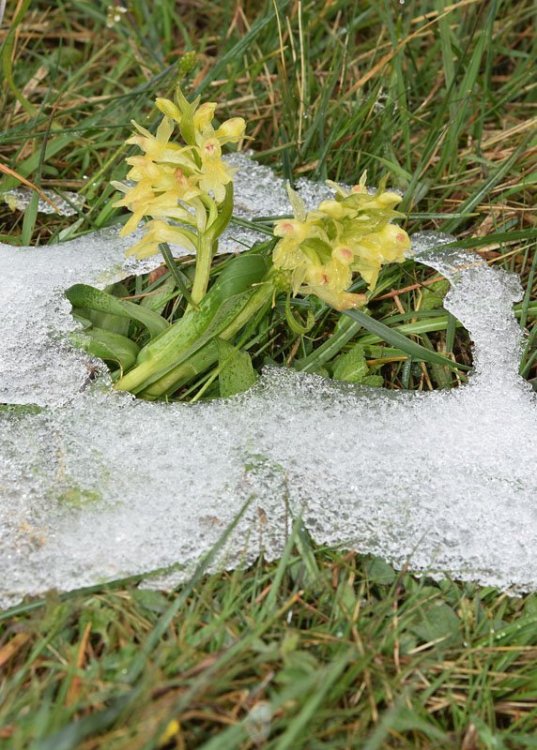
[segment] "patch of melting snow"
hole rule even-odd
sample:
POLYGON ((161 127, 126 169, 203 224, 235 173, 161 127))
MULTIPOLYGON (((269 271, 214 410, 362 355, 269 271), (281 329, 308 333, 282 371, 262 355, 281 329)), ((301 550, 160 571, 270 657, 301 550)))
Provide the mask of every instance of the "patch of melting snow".
MULTIPOLYGON (((145 585, 166 588, 178 583, 219 539, 246 503, 246 510, 220 552, 216 567, 251 562, 262 548, 269 559, 280 555, 292 518, 301 515, 314 540, 383 556, 394 564, 437 575, 447 574, 513 591, 537 590, 537 398, 517 373, 522 337, 511 306, 522 294, 515 276, 490 268, 476 256, 441 248, 448 238, 431 232, 413 236, 413 250, 420 261, 447 276, 453 286, 444 304, 466 327, 473 341, 475 371, 468 385, 447 392, 395 392, 338 384, 313 375, 269 368, 254 389, 230 399, 193 405, 148 403, 112 390, 103 364, 96 383, 87 376, 96 361, 71 347, 65 335, 76 327, 63 291, 76 282, 105 286, 130 274, 146 272, 159 261, 125 261, 124 250, 131 243, 108 231, 59 245, 37 248, 0 247, 2 317, 0 321, 0 403, 22 406, 0 409, 0 607, 54 588, 63 591, 176 565, 173 571, 147 580, 145 585)), ((238 162, 237 203, 242 217, 289 213, 283 184, 271 171, 243 157, 233 157, 238 162)), ((255 238, 247 230, 231 228, 224 239, 221 251, 239 250, 255 238)), ((301 191, 310 206, 326 193, 326 188, 302 180, 301 191)))
MULTIPOLYGON (((56 214, 64 216, 72 216, 77 214, 83 207, 85 203, 85 197, 79 194, 71 191, 62 191, 61 195, 55 191, 44 189, 41 193, 37 203, 37 211, 46 214, 56 214)), ((0 200, 6 203, 11 210, 24 211, 29 205, 34 195, 34 191, 24 187, 20 187, 0 193, 0 200)))

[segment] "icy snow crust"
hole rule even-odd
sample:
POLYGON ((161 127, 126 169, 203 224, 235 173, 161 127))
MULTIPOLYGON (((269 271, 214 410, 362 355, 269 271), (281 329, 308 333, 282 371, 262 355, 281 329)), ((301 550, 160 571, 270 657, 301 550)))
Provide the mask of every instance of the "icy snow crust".
MULTIPOLYGON (((522 336, 511 305, 522 295, 517 277, 489 268, 478 257, 441 248, 447 237, 431 234, 415 235, 412 245, 420 260, 448 277, 453 286, 444 304, 471 333, 476 370, 469 384, 456 390, 427 393, 392 392, 337 384, 312 375, 271 368, 251 391, 227 400, 195 405, 146 403, 112 390, 103 365, 70 347, 66 334, 76 326, 62 292, 74 282, 104 285, 152 266, 123 259, 127 242, 109 232, 41 249, 0 246, 0 404, 37 405, 44 408, 0 408, 0 607, 54 588, 62 591, 174 566, 172 570, 147 580, 146 585, 168 587, 184 579, 245 507, 243 515, 219 552, 213 568, 251 562, 262 548, 269 559, 279 556, 294 518, 300 516, 316 541, 380 555, 399 566, 491 584, 510 591, 537 590, 537 402, 531 390, 517 374, 522 336), (89 369, 100 367, 98 381, 90 381, 89 369)), ((241 169, 237 181, 237 203, 243 217, 290 212, 282 183, 268 169, 235 156, 241 169)), ((238 251, 254 238, 232 227, 221 249, 238 251)), ((301 190, 309 204, 319 199, 325 188, 303 181, 301 190)))

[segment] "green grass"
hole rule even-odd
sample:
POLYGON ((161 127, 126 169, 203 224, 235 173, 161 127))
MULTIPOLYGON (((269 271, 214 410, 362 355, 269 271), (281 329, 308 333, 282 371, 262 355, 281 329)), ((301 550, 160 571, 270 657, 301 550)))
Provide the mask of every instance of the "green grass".
POLYGON ((537 746, 533 731, 537 717, 535 656, 537 652, 537 598, 513 599, 489 589, 446 581, 439 583, 396 572, 380 560, 324 549, 313 549, 306 535, 296 532, 279 564, 259 563, 250 570, 197 578, 177 593, 169 595, 135 588, 133 584, 51 598, 2 617, 4 640, 0 652, 4 670, 0 716, 0 746, 13 749, 31 747, 37 750, 156 748, 170 722, 179 722, 178 732, 165 748, 341 748, 520 748, 537 746), (253 717, 270 706, 270 722, 259 727, 253 717), (257 746, 255 729, 271 736, 257 746))
MULTIPOLYGON (((536 270, 536 217, 537 151, 534 64, 537 48, 534 0, 363 2, 255 2, 162 1, 132 0, 116 25, 106 27, 108 2, 21 2, 9 4, 0 32, 0 192, 25 179, 41 189, 82 193, 87 202, 72 218, 38 213, 35 196, 25 211, 13 211, 0 202, 0 240, 16 245, 68 239, 124 220, 112 204, 111 180, 125 177, 125 141, 132 117, 149 126, 155 122, 154 96, 171 94, 180 67, 185 73, 192 51, 197 62, 184 81, 186 90, 220 102, 223 116, 245 115, 258 157, 286 177, 356 181, 365 167, 373 184, 387 173, 391 186, 404 190, 409 230, 449 230, 493 265, 519 273, 526 293, 516 312, 529 334, 521 367, 525 378, 537 381, 536 270)), ((380 562, 311 546, 303 537, 280 563, 202 578, 168 596, 136 590, 134 583, 32 603, 27 610, 6 613, 0 624, 0 749, 155 748, 170 720, 182 726, 165 748, 464 748, 536 748, 537 646, 537 597, 512 599, 488 588, 395 575, 380 562), (251 712, 268 700, 273 714, 269 740, 254 744, 251 712)), ((429 307, 426 291, 433 275, 409 263, 392 271, 371 309, 391 329, 401 325, 431 352, 469 354, 451 316, 429 307)), ((384 373, 388 386, 426 389, 443 384, 437 369, 409 367, 397 360, 384 373)), ((373 333, 366 334, 370 347, 379 344, 373 333)))

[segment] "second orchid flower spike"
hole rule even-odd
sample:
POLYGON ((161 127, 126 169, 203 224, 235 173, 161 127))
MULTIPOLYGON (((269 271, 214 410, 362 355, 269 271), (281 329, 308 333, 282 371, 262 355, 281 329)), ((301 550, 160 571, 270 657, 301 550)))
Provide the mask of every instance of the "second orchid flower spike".
POLYGON ((404 215, 394 210, 402 198, 397 193, 380 189, 374 194, 368 193, 363 180, 349 191, 334 183, 329 183, 335 190, 335 197, 320 203, 317 209, 307 212, 298 194, 289 187, 288 190, 295 218, 277 221, 273 232, 279 239, 273 254, 274 266, 285 274, 294 294, 314 294, 339 311, 365 305, 366 295, 348 292, 355 273, 359 273, 367 283, 370 290, 374 288, 382 265, 389 262, 402 262, 410 246, 410 239, 404 230, 389 222, 404 215))

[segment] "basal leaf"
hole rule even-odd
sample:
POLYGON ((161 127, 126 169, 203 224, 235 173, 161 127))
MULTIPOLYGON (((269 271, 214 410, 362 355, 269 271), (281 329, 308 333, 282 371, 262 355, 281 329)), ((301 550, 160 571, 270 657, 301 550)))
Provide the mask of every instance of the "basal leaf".
POLYGON ((257 381, 257 375, 253 367, 250 355, 245 351, 241 351, 228 342, 222 339, 218 339, 218 348, 219 364, 220 370, 219 375, 220 393, 221 397, 228 397, 247 390, 257 381))

